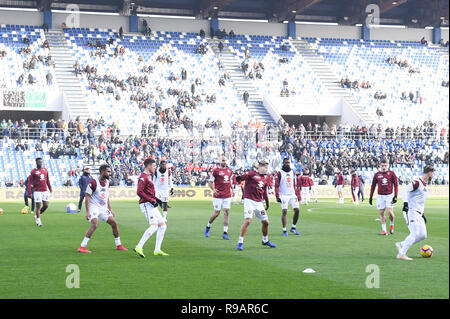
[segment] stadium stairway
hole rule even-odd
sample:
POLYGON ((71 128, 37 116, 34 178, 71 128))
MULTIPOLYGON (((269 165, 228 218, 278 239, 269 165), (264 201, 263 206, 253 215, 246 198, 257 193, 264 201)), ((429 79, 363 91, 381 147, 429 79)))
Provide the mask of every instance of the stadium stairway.
POLYGON ((368 126, 375 123, 372 117, 367 112, 363 110, 362 106, 357 103, 356 99, 347 92, 347 90, 342 88, 339 84, 340 80, 321 56, 317 54, 306 40, 290 39, 289 41, 298 53, 301 54, 304 59, 308 64, 317 77, 324 85, 332 96, 339 98, 343 98, 348 104, 359 116, 366 126, 368 126))
POLYGON ((60 31, 53 31, 45 32, 46 39, 48 40, 50 48, 50 52, 55 61, 55 73, 57 82, 59 87, 63 92, 65 101, 68 106, 70 117, 73 119, 79 118, 84 121, 90 117, 90 112, 83 92, 81 88, 79 79, 76 76, 74 72, 74 61, 70 52, 63 33, 60 31))
POLYGON ((239 61, 235 58, 234 54, 224 42, 224 47, 221 54, 218 45, 220 40, 208 38, 208 42, 212 50, 223 64, 225 71, 227 71, 234 86, 241 96, 242 96, 246 90, 249 93, 248 108, 255 117, 257 121, 265 123, 274 123, 273 119, 264 106, 262 97, 255 87, 252 81, 248 80, 244 75, 241 69, 239 61))

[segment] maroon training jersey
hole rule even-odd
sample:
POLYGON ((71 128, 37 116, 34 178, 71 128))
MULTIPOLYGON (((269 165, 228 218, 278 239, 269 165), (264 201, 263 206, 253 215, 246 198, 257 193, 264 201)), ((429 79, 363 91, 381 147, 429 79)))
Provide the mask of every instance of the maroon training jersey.
POLYGON ((336 176, 336 185, 340 185, 344 186, 345 185, 345 181, 344 177, 342 173, 341 173, 337 175, 336 176))
POLYGON ((371 187, 370 197, 372 197, 376 186, 378 185, 378 194, 381 195, 389 195, 393 193, 393 188, 395 191, 395 196, 399 195, 398 194, 398 180, 396 174, 392 171, 389 170, 385 172, 378 172, 374 175, 371 187))
POLYGON ((269 179, 267 175, 262 175, 255 171, 251 171, 241 176, 243 181, 245 181, 244 192, 244 198, 246 198, 254 201, 261 202, 268 199, 267 190, 269 183, 269 179))
POLYGON ((148 202, 152 202, 152 203, 156 202, 155 190, 153 182, 152 181, 151 174, 141 173, 138 180, 137 190, 137 194, 140 198, 139 203, 140 204, 148 202))
POLYGON ((359 187, 359 180, 358 176, 354 175, 352 175, 351 180, 351 185, 354 189, 355 188, 359 187))
POLYGON ((309 176, 304 175, 300 175, 298 178, 298 183, 296 183, 300 186, 298 187, 310 187, 310 180, 309 176))
POLYGON ((231 186, 233 171, 229 168, 220 168, 218 167, 213 170, 212 177, 212 179, 214 183, 214 188, 218 191, 218 195, 214 194, 213 197, 216 198, 231 198, 231 186))
POLYGON ((35 193, 36 192, 44 192, 48 190, 52 191, 52 188, 49 180, 47 168, 43 168, 37 169, 36 168, 32 170, 28 179, 28 191, 30 195, 31 193, 31 188, 33 185, 35 193))

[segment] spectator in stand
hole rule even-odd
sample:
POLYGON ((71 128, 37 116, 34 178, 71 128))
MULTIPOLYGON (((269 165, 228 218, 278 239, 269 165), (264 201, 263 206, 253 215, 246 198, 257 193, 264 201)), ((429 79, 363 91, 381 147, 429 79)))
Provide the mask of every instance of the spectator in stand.
POLYGON ((52 85, 53 83, 53 75, 51 73, 47 73, 46 75, 47 85, 52 85))
POLYGON ((243 99, 245 104, 248 106, 249 94, 246 90, 243 94, 243 99))
POLYGON ((422 39, 420 41, 422 45, 428 45, 428 43, 425 39, 425 37, 422 37, 422 39))
POLYGON ((123 29, 122 25, 119 29, 119 38, 122 39, 123 39, 123 29))

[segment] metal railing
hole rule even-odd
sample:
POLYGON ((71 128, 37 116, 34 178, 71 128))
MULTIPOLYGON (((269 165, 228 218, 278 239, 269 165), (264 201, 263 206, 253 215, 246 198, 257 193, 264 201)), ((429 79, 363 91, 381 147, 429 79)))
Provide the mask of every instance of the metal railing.
MULTIPOLYGON (((381 140, 388 139, 402 140, 413 139, 418 139, 444 142, 449 143, 448 127, 443 135, 440 131, 434 132, 415 131, 407 132, 395 132, 393 133, 384 131, 366 132, 359 132, 351 131, 349 132, 332 130, 326 131, 310 131, 294 130, 290 129, 286 131, 277 127, 269 126, 271 127, 253 128, 219 129, 189 130, 184 132, 184 134, 180 134, 180 130, 163 130, 157 131, 149 129, 142 130, 140 134, 130 136, 141 138, 188 141, 194 140, 221 141, 223 140, 236 143, 245 143, 251 140, 255 145, 263 145, 269 143, 280 142, 284 138, 290 137, 303 138, 314 140, 325 139, 381 140)), ((77 128, 70 129, 52 128, 0 128, 0 139, 8 138, 14 140, 35 140, 48 139, 56 141, 69 137, 76 138, 83 138, 87 136, 87 127, 82 134, 77 128)), ((120 135, 120 139, 124 140, 131 135, 120 135)), ((98 132, 95 128, 94 133, 97 138, 98 132)))
MULTIPOLYGON (((304 138, 314 140, 325 139, 341 139, 364 140, 379 140, 392 139, 399 140, 418 139, 435 141, 448 142, 448 131, 447 129, 444 135, 439 132, 432 133, 430 132, 396 132, 392 133, 383 131, 381 132, 360 132, 328 131, 306 131, 296 130, 293 135, 298 138, 304 138)), ((291 135, 293 134, 289 131, 286 135, 291 135)))
POLYGON ((43 137, 53 139, 65 138, 69 136, 74 137, 81 137, 82 135, 77 128, 73 129, 49 128, 0 128, 0 139, 4 139, 7 138, 15 140, 39 140, 43 137))

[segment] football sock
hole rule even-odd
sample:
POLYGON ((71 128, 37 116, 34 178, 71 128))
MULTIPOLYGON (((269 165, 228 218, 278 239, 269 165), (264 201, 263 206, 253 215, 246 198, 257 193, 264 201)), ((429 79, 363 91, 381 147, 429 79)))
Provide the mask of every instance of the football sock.
POLYGON ((157 232, 156 237, 155 252, 159 252, 161 250, 161 246, 164 236, 167 226, 165 225, 161 225, 163 226, 159 226, 157 232))
POLYGON ((239 237, 238 243, 243 243, 244 241, 244 237, 239 237))
POLYGON ((293 225, 290 227, 295 228, 296 228, 296 225, 295 224, 291 224, 293 225))
POLYGON ((86 237, 85 236, 80 246, 85 247, 86 247, 90 238, 86 237))
POLYGON ((286 227, 283 227, 283 231, 287 231, 286 227))
POLYGON ((224 233, 227 233, 228 231, 228 226, 224 226, 224 233))
POLYGON ((382 231, 386 232, 386 224, 381 224, 382 228, 382 231))
POLYGON ((267 242, 268 240, 268 236, 262 236, 262 240, 263 242, 267 242))
POLYGON ((120 237, 116 237, 118 238, 115 238, 115 242, 116 246, 120 246, 121 244, 120 237))
POLYGON ((209 228, 211 227, 211 223, 209 222, 208 222, 206 227, 209 228))
POLYGON ((390 221, 390 226, 394 226, 394 221, 390 221))
POLYGON ((146 242, 153 234, 158 228, 158 226, 156 225, 151 225, 144 233, 142 236, 142 237, 137 246, 138 248, 142 248, 146 242))

